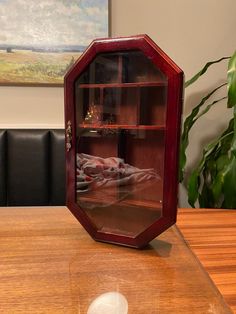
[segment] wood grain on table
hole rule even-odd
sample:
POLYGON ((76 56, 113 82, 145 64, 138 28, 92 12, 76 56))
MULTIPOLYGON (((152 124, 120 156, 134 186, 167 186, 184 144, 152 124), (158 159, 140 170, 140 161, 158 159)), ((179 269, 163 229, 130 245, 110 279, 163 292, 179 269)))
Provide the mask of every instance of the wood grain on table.
MULTIPOLYGON (((87 234, 66 207, 26 207, 12 208, 0 208, 0 313, 6 314, 25 313, 23 314, 59 313, 86 314, 89 306, 93 300, 103 293, 114 291, 122 293, 127 298, 129 309, 129 314, 167 314, 171 313, 192 314, 227 314, 232 312, 225 303, 222 296, 210 279, 183 239, 176 226, 172 227, 151 242, 149 246, 142 250, 138 250, 119 246, 96 242, 87 234)), ((204 241, 209 241, 207 236, 204 241)), ((225 260, 230 261, 230 257, 225 260)), ((226 242, 230 239, 225 238, 226 242)))
POLYGON ((189 245, 209 274, 228 304, 236 314, 236 210, 201 209, 179 209, 177 224, 189 245))

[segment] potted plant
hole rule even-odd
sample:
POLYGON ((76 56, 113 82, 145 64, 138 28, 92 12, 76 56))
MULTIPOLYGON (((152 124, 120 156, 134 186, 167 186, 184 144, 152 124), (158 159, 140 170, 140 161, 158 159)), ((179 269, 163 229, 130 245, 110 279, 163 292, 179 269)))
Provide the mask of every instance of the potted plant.
POLYGON ((236 208, 236 52, 230 57, 224 57, 218 60, 207 63, 198 73, 185 83, 185 89, 198 80, 207 71, 209 67, 224 60, 228 60, 228 68, 226 82, 216 87, 205 96, 202 99, 193 109, 191 113, 185 119, 181 136, 180 155, 180 175, 179 173, 180 183, 185 178, 186 156, 186 150, 189 144, 189 133, 196 122, 200 118, 205 114, 218 102, 223 101, 227 104, 228 108, 233 108, 233 115, 228 124, 227 128, 203 149, 201 157, 196 166, 191 172, 187 180, 188 202, 193 208, 198 201, 199 207, 210 208, 227 208, 231 209, 236 208), (220 89, 227 84, 227 89, 228 93, 224 97, 208 102, 211 97, 220 89))

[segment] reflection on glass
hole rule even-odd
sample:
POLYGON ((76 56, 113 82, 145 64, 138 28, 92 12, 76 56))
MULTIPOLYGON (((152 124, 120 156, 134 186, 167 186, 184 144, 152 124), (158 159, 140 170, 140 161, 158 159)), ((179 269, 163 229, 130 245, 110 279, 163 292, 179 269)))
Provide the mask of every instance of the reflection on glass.
POLYGON ((127 186, 132 185, 136 189, 140 183, 146 183, 149 181, 153 181, 160 180, 160 178, 153 168, 145 169, 140 169, 129 164, 125 163, 123 159, 115 157, 101 158, 103 157, 94 156, 82 153, 77 154, 77 192, 93 191, 99 188, 109 188, 127 186))
POLYGON ((77 80, 75 86, 77 136, 76 157, 76 193, 77 203, 88 216, 97 229, 103 232, 121 235, 134 236, 142 232, 162 216, 165 131, 165 126, 167 95, 167 77, 139 50, 126 52, 106 53, 98 55, 77 80))
MULTIPOLYGON (((154 240, 150 244, 146 249, 137 251, 135 250, 124 250, 117 246, 98 245, 93 245, 89 237, 85 237, 83 232, 79 233, 77 238, 78 246, 76 244, 73 258, 69 262, 69 285, 71 293, 71 302, 73 309, 72 313, 87 313, 90 304, 100 296, 108 291, 112 291, 122 293, 128 301, 128 314, 135 314, 227 314, 232 313, 224 301, 221 295, 206 272, 202 267, 199 261, 189 248, 175 225, 167 230, 154 240)), ((98 314, 104 314, 106 311, 102 311, 98 314)))
POLYGON ((127 314, 128 312, 128 304, 127 300, 124 295, 118 292, 108 292, 98 296, 91 304, 88 309, 87 314, 127 314))
POLYGON ((151 224, 161 217, 162 211, 163 177, 163 158, 161 152, 164 148, 164 137, 159 131, 131 130, 125 130, 101 128, 102 129, 82 129, 80 137, 78 137, 78 152, 76 156, 76 181, 77 201, 80 206, 87 214, 100 231, 111 232, 116 234, 135 235, 144 230, 151 224), (158 143, 154 144, 158 138, 158 143))
POLYGON ((84 121, 85 124, 94 124, 96 125, 101 123, 101 110, 100 106, 96 105, 92 102, 89 106, 89 107, 85 116, 84 121))
MULTIPOLYGON (((97 201, 101 207, 105 207, 119 203, 130 195, 134 196, 136 193, 140 193, 146 188, 146 184, 154 184, 161 180, 160 177, 153 168, 145 169, 140 169, 124 162, 122 158, 113 157, 103 158, 82 153, 77 155, 77 192, 81 194, 82 197, 85 192, 92 192, 96 193, 97 190, 102 190, 103 198, 97 198, 97 201), (119 188, 119 193, 117 193, 117 188, 119 188)), ((93 209, 98 205, 95 203, 88 203, 85 207, 93 209)))

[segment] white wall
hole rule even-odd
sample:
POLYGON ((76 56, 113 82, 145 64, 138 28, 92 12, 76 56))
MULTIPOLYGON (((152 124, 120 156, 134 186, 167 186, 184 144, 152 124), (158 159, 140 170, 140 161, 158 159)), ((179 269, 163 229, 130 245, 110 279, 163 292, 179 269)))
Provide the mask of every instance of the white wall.
MULTIPOLYGON (((129 35, 141 33, 147 33, 184 71, 187 79, 197 72, 207 61, 216 59, 222 56, 232 54, 236 47, 235 37, 236 21, 235 17, 236 7, 236 0, 148 0, 144 1, 140 0, 120 0, 112 2, 112 35, 117 36, 129 35)), ((205 118, 200 121, 192 131, 190 141, 193 144, 188 151, 188 157, 189 165, 187 170, 192 167, 200 153, 200 147, 210 138, 225 126, 231 110, 225 110, 225 106, 222 102, 205 118)), ((200 80, 199 83, 186 90, 184 111, 185 115, 189 113, 191 108, 200 98, 218 82, 223 81, 227 63, 225 63, 209 71, 209 75, 200 80)), ((181 185, 180 192, 180 206, 188 207, 185 190, 181 185)))
MULTIPOLYGON (((191 77, 198 70, 209 60, 215 59, 225 55, 230 55, 236 49, 235 40, 236 18, 235 20, 236 4, 235 0, 134 0, 111 0, 111 36, 123 36, 147 33, 184 71, 187 78, 191 77)), ((11 127, 48 127, 55 128, 64 127, 63 88, 41 87, 12 87, 0 86, 0 128, 11 127)), ((230 113, 226 112, 223 104, 219 104, 217 109, 213 110, 210 115, 198 124, 192 133, 191 139, 192 145, 188 155, 191 163, 195 161, 198 154, 200 145, 205 141, 204 136, 211 137, 216 131, 224 126, 230 113)), ((223 64, 216 70, 211 70, 208 77, 201 80, 198 85, 186 92, 185 113, 189 113, 194 100, 198 99, 218 81, 222 81, 224 77, 225 66, 223 64)), ((181 191, 181 206, 187 205, 183 191, 181 191)))
POLYGON ((35 87, 18 87, 0 86, 0 128, 64 128, 64 93, 63 88, 35 87))

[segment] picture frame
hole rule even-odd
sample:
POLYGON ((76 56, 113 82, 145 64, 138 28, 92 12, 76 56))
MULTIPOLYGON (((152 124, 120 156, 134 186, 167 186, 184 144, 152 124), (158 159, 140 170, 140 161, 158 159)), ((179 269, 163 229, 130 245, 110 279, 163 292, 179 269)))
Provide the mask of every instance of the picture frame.
POLYGON ((51 0, 50 2, 43 0, 38 3, 33 0, 5 0, 0 2, 0 21, 1 25, 0 44, 0 85, 15 86, 63 86, 64 75, 70 67, 76 61, 93 39, 99 38, 109 37, 109 22, 110 0, 81 0, 65 1, 51 0))

